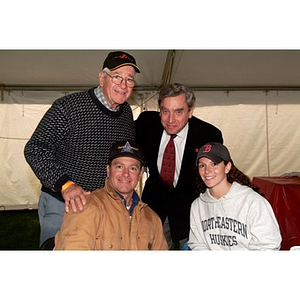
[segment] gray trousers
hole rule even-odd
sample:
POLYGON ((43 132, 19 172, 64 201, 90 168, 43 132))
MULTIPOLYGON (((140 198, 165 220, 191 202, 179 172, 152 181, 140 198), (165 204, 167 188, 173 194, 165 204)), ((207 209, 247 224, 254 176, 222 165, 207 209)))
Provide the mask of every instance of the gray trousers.
POLYGON ((40 196, 38 208, 39 221, 40 225, 40 247, 44 241, 55 236, 56 232, 60 229, 65 209, 65 203, 58 200, 54 197, 47 193, 42 192, 40 196))
POLYGON ((188 239, 188 238, 183 239, 177 242, 176 243, 172 241, 170 231, 170 229, 168 217, 167 217, 163 225, 163 229, 164 235, 166 239, 168 244, 169 250, 183 250, 183 247, 188 239))

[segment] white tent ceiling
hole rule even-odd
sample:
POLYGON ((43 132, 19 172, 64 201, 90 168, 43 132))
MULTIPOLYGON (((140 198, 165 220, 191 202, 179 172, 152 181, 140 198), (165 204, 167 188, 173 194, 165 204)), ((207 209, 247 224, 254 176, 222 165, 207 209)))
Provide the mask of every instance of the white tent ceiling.
MULTIPOLYGON (((137 76, 138 84, 136 89, 153 89, 160 85, 163 79, 165 66, 167 61, 168 53, 172 54, 174 58, 170 81, 182 83, 195 88, 264 88, 300 88, 300 50, 178 50, 174 51, 162 50, 126 50, 135 57, 142 72, 137 76)), ((0 86, 4 89, 22 86, 32 87, 67 86, 90 87, 98 84, 98 73, 109 50, 0 50, 0 86)))

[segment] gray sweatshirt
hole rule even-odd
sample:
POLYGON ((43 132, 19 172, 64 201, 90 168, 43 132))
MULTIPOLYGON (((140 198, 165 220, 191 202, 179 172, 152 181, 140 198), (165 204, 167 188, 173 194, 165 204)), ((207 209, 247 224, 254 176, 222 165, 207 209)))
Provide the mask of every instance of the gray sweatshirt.
POLYGON ((193 250, 279 250, 281 242, 280 230, 275 216, 271 206, 268 201, 248 186, 244 186, 234 181, 228 193, 218 200, 211 195, 208 189, 196 199, 192 202, 190 217, 190 233, 188 245, 193 250))

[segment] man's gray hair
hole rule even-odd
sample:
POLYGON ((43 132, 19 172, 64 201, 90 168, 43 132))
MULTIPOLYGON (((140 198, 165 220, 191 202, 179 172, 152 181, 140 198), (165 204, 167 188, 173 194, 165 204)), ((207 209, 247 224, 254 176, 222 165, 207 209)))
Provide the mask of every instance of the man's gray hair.
POLYGON ((160 108, 162 100, 168 97, 173 97, 177 96, 181 94, 185 94, 186 98, 186 101, 189 108, 190 109, 194 107, 196 98, 194 92, 190 89, 187 87, 183 85, 178 83, 173 83, 175 84, 168 84, 162 87, 159 92, 159 95, 158 104, 160 108))

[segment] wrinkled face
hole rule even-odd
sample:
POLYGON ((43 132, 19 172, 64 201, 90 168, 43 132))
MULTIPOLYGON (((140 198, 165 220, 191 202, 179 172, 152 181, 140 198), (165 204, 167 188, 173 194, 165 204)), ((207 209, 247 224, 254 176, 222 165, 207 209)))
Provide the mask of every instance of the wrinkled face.
POLYGON ((135 69, 131 66, 124 66, 110 72, 109 75, 104 76, 103 72, 99 72, 99 83, 105 99, 113 109, 117 108, 120 105, 127 101, 131 94, 134 87, 128 87, 126 81, 127 80, 123 80, 120 85, 113 83, 110 76, 116 75, 116 74, 120 76, 124 79, 128 79, 129 78, 134 79, 135 73, 135 69))
POLYGON ((192 116, 194 108, 189 109, 187 104, 185 94, 181 94, 173 97, 168 97, 162 100, 160 108, 160 114, 161 122, 164 128, 168 134, 176 134, 182 130, 192 116))
POLYGON ((129 157, 122 157, 118 158, 112 159, 111 166, 107 166, 107 175, 111 184, 113 188, 121 194, 125 199, 129 196, 131 197, 133 191, 138 183, 138 182, 142 175, 143 170, 142 169, 141 163, 137 160, 133 158, 129 157))
POLYGON ((224 160, 218 164, 215 164, 213 161, 206 157, 201 157, 198 162, 198 170, 199 174, 207 187, 209 188, 222 187, 222 185, 227 183, 227 175, 231 168, 231 164, 230 162, 225 166, 224 160))

